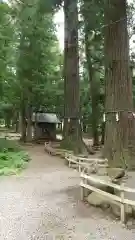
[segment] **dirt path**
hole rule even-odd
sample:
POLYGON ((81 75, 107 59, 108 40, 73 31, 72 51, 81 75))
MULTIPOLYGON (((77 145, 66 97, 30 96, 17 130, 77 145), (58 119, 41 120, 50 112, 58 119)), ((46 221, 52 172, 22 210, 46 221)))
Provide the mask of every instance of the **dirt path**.
POLYGON ((60 159, 50 157, 43 152, 43 147, 39 146, 33 148, 29 146, 28 150, 32 157, 32 161, 30 163, 28 169, 23 172, 20 176, 2 177, 0 179, 0 240, 51 240, 55 239, 62 240, 72 239, 81 240, 87 239, 94 240, 110 240, 108 239, 117 240, 128 240, 135 239, 135 231, 130 231, 122 228, 121 224, 110 219, 101 210, 88 206, 80 201, 79 178, 78 173, 66 167, 60 159))

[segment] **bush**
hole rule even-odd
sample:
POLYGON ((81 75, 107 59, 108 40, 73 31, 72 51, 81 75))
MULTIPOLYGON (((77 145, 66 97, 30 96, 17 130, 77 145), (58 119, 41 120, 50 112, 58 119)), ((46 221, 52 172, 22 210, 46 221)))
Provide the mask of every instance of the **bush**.
POLYGON ((13 140, 9 140, 4 138, 0 138, 0 152, 10 151, 11 152, 17 152, 21 150, 21 148, 19 144, 15 141, 13 140))
POLYGON ((1 139, 0 140, 0 175, 7 175, 16 174, 20 172, 21 170, 25 168, 30 159, 28 155, 28 154, 21 150, 21 148, 18 144, 11 140, 1 139))

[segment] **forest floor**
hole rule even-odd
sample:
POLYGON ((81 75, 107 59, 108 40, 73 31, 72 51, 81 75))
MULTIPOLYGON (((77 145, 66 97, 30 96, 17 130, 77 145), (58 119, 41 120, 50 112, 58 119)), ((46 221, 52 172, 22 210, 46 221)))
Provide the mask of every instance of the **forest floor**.
POLYGON ((135 239, 135 229, 129 230, 122 226, 119 221, 117 221, 100 209, 92 207, 85 203, 80 201, 80 194, 79 183, 80 181, 78 172, 65 166, 62 159, 51 157, 44 152, 44 147, 39 145, 37 146, 29 146, 25 147, 32 159, 29 164, 28 168, 22 172, 19 176, 0 177, 0 240, 54 240, 52 239, 63 240, 72 239, 81 240, 87 239, 94 240, 128 240, 135 239))

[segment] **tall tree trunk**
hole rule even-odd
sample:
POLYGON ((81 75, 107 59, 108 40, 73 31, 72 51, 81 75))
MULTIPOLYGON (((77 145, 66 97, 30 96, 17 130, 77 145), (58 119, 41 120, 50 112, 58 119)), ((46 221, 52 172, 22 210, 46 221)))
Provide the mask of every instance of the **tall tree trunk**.
POLYGON ((105 131, 105 122, 103 122, 101 126, 101 144, 104 145, 105 131))
POLYGON ((39 131, 37 124, 37 116, 38 110, 35 110, 35 122, 33 128, 34 126, 34 140, 37 141, 39 136, 38 137, 39 133, 38 135, 39 131))
POLYGON ((19 131, 19 113, 16 109, 16 112, 14 120, 15 128, 15 132, 18 133, 19 131))
POLYGON ((27 128, 26 123, 26 113, 25 104, 23 100, 22 99, 21 106, 21 114, 20 112, 21 120, 21 136, 20 140, 24 142, 26 142, 26 132, 27 128))
POLYGON ((21 90, 20 93, 21 97, 20 102, 21 100, 20 105, 20 117, 19 122, 21 135, 20 139, 21 141, 26 142, 26 132, 27 128, 26 119, 26 101, 27 103, 26 98, 27 96, 24 81, 25 83, 25 80, 23 72, 21 68, 21 64, 22 64, 21 60, 22 60, 24 44, 25 36, 24 32, 21 29, 20 41, 19 50, 19 54, 17 64, 17 77, 19 81, 21 90))
POLYGON ((26 141, 28 142, 32 142, 32 107, 30 104, 27 109, 27 132, 26 141))
POLYGON ((79 84, 79 65, 78 42, 78 17, 77 0, 65 0, 64 3, 65 25, 64 57, 64 92, 65 96, 64 113, 64 130, 63 135, 64 139, 63 140, 62 145, 67 148, 72 149, 77 152, 82 152, 84 148, 83 142, 82 139, 81 128, 79 119, 80 117, 80 107, 79 84))
POLYGON ((132 137, 132 144, 134 140, 135 131, 133 128, 133 124, 134 122, 132 114, 133 109, 132 90, 132 83, 129 66, 129 47, 127 27, 126 2, 126 0, 106 0, 105 3, 105 67, 106 93, 105 114, 106 118, 105 135, 105 156, 108 158, 110 166, 120 167, 127 168, 127 164, 129 168, 135 167, 135 161, 132 161, 134 152, 133 148, 129 148, 129 137, 132 137), (131 135, 132 131, 134 132, 132 136, 131 135))
POLYGON ((8 115, 6 116, 5 117, 5 127, 7 127, 9 129, 11 125, 11 120, 8 115))
MULTIPOLYGON (((99 104, 99 98, 100 94, 99 89, 100 91, 99 84, 97 84, 96 77, 95 79, 94 72, 95 70, 92 65, 91 57, 90 46, 91 42, 89 40, 89 23, 86 27, 85 25, 85 48, 87 63, 87 69, 89 78, 90 88, 90 92, 92 107, 92 117, 91 115, 92 121, 92 130, 93 144, 94 146, 98 146, 99 144, 99 130, 98 132, 99 118, 100 113, 99 104)), ((87 24, 86 19, 85 20, 85 24, 87 24)), ((84 16, 85 18, 85 15, 84 16)))

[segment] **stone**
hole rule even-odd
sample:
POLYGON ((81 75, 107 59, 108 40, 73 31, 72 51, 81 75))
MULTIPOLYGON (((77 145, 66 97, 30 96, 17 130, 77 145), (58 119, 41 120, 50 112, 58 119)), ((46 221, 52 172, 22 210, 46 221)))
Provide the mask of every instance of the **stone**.
POLYGON ((84 169, 84 173, 88 174, 86 175, 96 174, 97 172, 97 168, 94 163, 93 165, 84 169))
POLYGON ((89 203, 94 206, 96 207, 100 207, 105 209, 109 208, 110 205, 109 204, 108 199, 104 196, 102 196, 102 195, 95 192, 92 192, 92 193, 88 195, 87 199, 88 203, 89 203))
MULTIPOLYGON (((135 178, 135 174, 134 170, 132 173, 131 171, 126 174, 128 175, 122 178, 120 183, 124 183, 124 186, 126 186, 130 188, 133 188, 134 189, 135 178)), ((127 216, 131 216, 131 214, 134 219, 135 217, 135 206, 126 205, 126 214, 127 216)), ((129 199, 135 201, 135 193, 125 192, 124 195, 125 199, 129 199)), ((116 206, 113 206, 112 212, 113 211, 116 216, 116 213, 119 217, 120 213, 120 209, 117 209, 120 207, 116 206)), ((116 196, 120 196, 120 191, 116 190, 114 191, 116 196)))
MULTIPOLYGON (((94 182, 91 180, 87 180, 87 184, 91 186, 95 187, 99 189, 109 193, 114 194, 114 189, 113 188, 102 184, 98 182, 94 182)), ((90 193, 94 192, 88 189, 85 189, 85 197, 87 197, 90 193)), ((109 181, 109 177, 107 176, 100 176, 100 180, 101 179, 106 181, 109 181)), ((99 176, 98 176, 94 174, 93 173, 94 178, 95 178, 99 179, 99 176)), ((92 177, 92 174, 91 175, 92 177)))
POLYGON ((130 218, 127 222, 126 225, 127 229, 131 230, 135 229, 135 220, 130 218))
MULTIPOLYGON (((109 193, 114 194, 114 189, 113 188, 102 184, 98 182, 94 182, 91 180, 87 180, 87 183, 92 186, 104 191, 109 193)), ((109 177, 107 176, 100 176, 100 179, 106 181, 109 181, 109 177)), ((95 178, 99 179, 99 176, 98 176, 94 174, 93 173, 94 178, 95 178)))
MULTIPOLYGON (((88 195, 87 199, 88 203, 96 207, 99 207, 103 209, 108 209, 109 207, 111 211, 115 216, 116 217, 120 218, 120 206, 117 205, 110 200, 112 199, 106 198, 107 197, 101 195, 101 194, 94 192, 92 192, 92 193, 88 195)), ((133 211, 132 206, 128 205, 126 205, 125 208, 126 217, 131 217, 133 215, 133 211)))
MULTIPOLYGON (((91 191, 92 193, 88 195, 87 200, 90 204, 96 207, 107 208, 109 208, 109 212, 111 209, 111 212, 116 216, 114 217, 120 218, 120 206, 116 205, 116 203, 112 202, 110 198, 106 198, 105 196, 101 196, 103 195, 91 191)), ((128 172, 128 179, 127 177, 123 177, 120 181, 119 183, 124 183, 124 185, 129 187, 134 188, 135 176, 135 172, 128 172)), ((117 196, 120 196, 120 191, 110 187, 107 187, 98 183, 93 183, 92 181, 88 181, 90 184, 91 185, 96 187, 104 191, 108 192, 117 196)), ((135 218, 135 207, 126 204, 125 207, 126 218, 127 220, 131 217, 135 218)), ((135 193, 124 192, 126 193, 124 194, 126 199, 130 199, 135 201, 135 193)), ((108 181, 110 180, 110 177, 108 176, 100 176, 100 180, 101 179, 108 181)), ((99 177, 95 175, 93 176, 98 178, 99 178, 99 177)), ((113 176, 114 178, 114 173, 113 176)))
MULTIPOLYGON (((121 209, 120 211, 120 206, 119 206, 114 203, 109 204, 111 205, 111 209, 113 214, 117 217, 121 217, 120 216, 121 212, 120 214, 121 209)), ((128 217, 133 215, 133 211, 132 206, 126 204, 125 206, 125 210, 126 218, 128 215, 128 217)))
POLYGON ((99 167, 97 171, 97 175, 100 176, 106 176, 107 174, 107 168, 105 167, 99 167))

